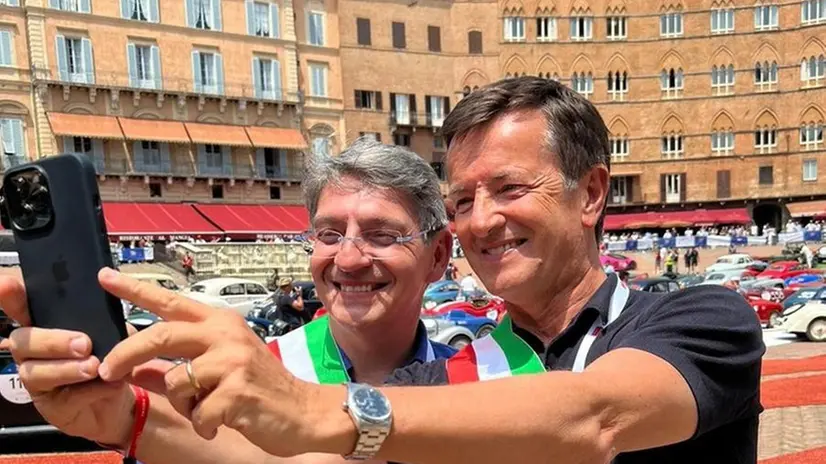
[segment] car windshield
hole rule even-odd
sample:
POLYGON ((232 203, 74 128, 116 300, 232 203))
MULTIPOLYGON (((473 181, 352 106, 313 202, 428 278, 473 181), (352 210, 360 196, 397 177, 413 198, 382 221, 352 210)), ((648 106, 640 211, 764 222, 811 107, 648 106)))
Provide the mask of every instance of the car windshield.
POLYGON ((206 287, 203 285, 194 285, 190 287, 189 291, 192 292, 205 293, 206 287))
POLYGON ((716 263, 721 264, 731 264, 734 262, 734 258, 730 257, 720 257, 716 262, 716 263))

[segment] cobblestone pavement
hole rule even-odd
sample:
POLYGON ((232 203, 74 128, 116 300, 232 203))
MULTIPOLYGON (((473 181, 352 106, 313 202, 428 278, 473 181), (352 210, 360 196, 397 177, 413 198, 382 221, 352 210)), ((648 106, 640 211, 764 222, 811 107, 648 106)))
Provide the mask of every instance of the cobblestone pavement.
MULTIPOLYGON (((761 416, 759 442, 759 459, 765 459, 815 448, 826 446, 826 405, 768 409, 761 416)), ((764 359, 795 359, 822 355, 826 354, 826 343, 796 342, 768 348, 764 359)), ((771 380, 783 378, 802 377, 813 374, 807 373, 771 376, 771 380)))

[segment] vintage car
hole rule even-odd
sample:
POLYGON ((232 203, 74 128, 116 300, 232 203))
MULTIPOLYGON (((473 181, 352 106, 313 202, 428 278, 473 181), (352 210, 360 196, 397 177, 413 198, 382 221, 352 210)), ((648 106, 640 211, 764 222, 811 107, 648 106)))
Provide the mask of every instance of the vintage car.
POLYGON ((182 294, 187 297, 215 307, 227 308, 236 312, 242 316, 246 316, 253 307, 256 302, 267 299, 272 294, 262 284, 248 279, 223 277, 203 280, 196 283, 183 290, 182 294))
POLYGON ((785 309, 777 321, 776 327, 780 328, 789 333, 794 334, 801 338, 805 338, 814 342, 822 342, 826 341, 826 303, 820 300, 810 300, 807 302, 794 304, 785 309))
POLYGON ((713 272, 716 272, 730 270, 741 270, 745 271, 755 263, 752 257, 746 254, 730 254, 719 257, 714 264, 711 265, 706 268, 706 274, 713 272))
POLYGON ((422 313, 423 316, 438 316, 453 311, 463 311, 475 317, 484 317, 499 322, 505 313, 505 309, 504 300, 498 297, 490 295, 475 297, 468 301, 455 301, 449 302, 430 308, 423 308, 422 313))
POLYGON ((631 271, 637 269, 637 264, 635 260, 623 255, 615 253, 606 253, 600 255, 600 263, 603 268, 610 266, 614 269, 615 272, 626 271, 631 271))

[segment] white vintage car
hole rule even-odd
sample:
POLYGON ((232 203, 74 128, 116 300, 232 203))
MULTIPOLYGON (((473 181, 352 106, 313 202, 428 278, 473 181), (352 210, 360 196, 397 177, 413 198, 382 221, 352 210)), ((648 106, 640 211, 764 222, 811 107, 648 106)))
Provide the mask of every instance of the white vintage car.
POLYGON ((227 278, 216 278, 200 281, 183 290, 182 295, 215 307, 220 307, 230 309, 245 317, 253 307, 256 302, 267 299, 271 294, 263 285, 252 280, 226 277, 227 278))
POLYGON ((746 254, 732 254, 719 257, 715 263, 706 268, 706 274, 713 272, 736 270, 744 270, 754 263, 752 257, 746 254))
POLYGON ((823 300, 809 300, 809 301, 792 305, 785 309, 782 314, 778 319, 776 326, 788 333, 795 334, 800 338, 804 338, 814 342, 826 342, 826 305, 823 300))

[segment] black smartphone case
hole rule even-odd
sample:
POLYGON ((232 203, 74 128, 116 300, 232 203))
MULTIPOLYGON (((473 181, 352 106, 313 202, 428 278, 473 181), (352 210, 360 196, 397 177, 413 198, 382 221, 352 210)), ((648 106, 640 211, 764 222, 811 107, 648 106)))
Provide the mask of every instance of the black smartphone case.
MULTIPOLYGON (((65 154, 43 158, 35 162, 9 169, 4 176, 4 195, 8 203, 9 196, 5 188, 11 188, 9 180, 15 173, 34 165, 40 167, 41 175, 45 173, 53 212, 53 220, 44 228, 31 231, 23 231, 11 224, 25 284, 29 309, 34 327, 57 328, 83 332, 91 337, 93 354, 102 360, 117 343, 128 336, 120 299, 106 292, 99 284, 97 274, 104 267, 114 267, 93 164, 86 156, 75 154, 65 154)), ((7 216, 5 223, 13 219, 7 216)))

